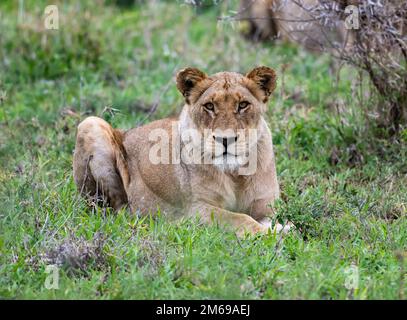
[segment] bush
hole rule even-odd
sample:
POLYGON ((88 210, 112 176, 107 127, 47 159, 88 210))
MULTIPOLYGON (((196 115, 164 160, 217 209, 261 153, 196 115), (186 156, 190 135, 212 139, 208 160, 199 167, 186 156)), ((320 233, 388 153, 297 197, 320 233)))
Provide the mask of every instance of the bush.
POLYGON ((246 13, 240 12, 240 16, 248 18, 252 23, 252 27, 264 29, 258 30, 254 34, 268 35, 268 38, 281 36, 286 39, 300 43, 304 45, 314 44, 311 48, 329 52, 340 60, 356 67, 363 75, 367 75, 373 88, 372 92, 368 96, 374 103, 379 127, 385 128, 390 136, 398 135, 407 121, 407 39, 406 35, 407 21, 407 2, 398 0, 377 1, 373 0, 339 0, 335 1, 319 0, 283 0, 281 1, 265 1, 269 4, 267 10, 263 1, 254 1, 249 5, 243 0, 241 7, 246 13), (349 25, 350 14, 356 11, 357 25, 349 25), (271 24, 265 24, 264 19, 269 19, 271 24), (268 30, 268 25, 274 26, 274 30, 268 30), (261 14, 260 18, 254 14, 261 14))

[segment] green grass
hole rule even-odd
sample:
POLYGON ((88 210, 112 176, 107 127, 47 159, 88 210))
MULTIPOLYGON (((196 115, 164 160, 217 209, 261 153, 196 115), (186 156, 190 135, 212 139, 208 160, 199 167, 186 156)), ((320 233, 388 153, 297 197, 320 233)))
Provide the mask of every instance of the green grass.
POLYGON ((341 69, 340 82, 336 83, 338 64, 327 55, 314 55, 287 44, 254 44, 240 36, 237 24, 217 23, 217 16, 236 8, 225 3, 199 12, 179 1, 163 1, 154 6, 145 2, 125 9, 100 1, 59 1, 60 30, 42 30, 42 14, 47 1, 24 1, 24 19, 19 20, 18 1, 0 1, 0 118, 0 298, 77 298, 104 299, 159 298, 351 299, 406 299, 405 279, 407 243, 407 130, 397 142, 378 138, 373 127, 365 125, 369 110, 359 104, 356 71, 346 67, 341 69), (73 182, 71 163, 77 124, 88 115, 101 115, 115 126, 127 128, 179 112, 183 99, 174 86, 173 76, 177 70, 190 65, 196 66, 210 73, 225 70, 245 72, 260 64, 274 67, 279 75, 278 87, 269 106, 268 118, 273 134, 282 199, 274 205, 279 220, 293 220, 298 230, 283 238, 274 234, 241 240, 219 228, 198 225, 196 221, 169 223, 163 218, 141 220, 127 212, 113 213, 106 209, 91 208, 79 197, 73 182), (47 276, 46 265, 61 262, 59 289, 47 289, 44 285, 47 276), (358 268, 358 287, 349 289, 347 271, 352 265, 358 268), (156 103, 160 107, 150 116, 146 110, 156 103))

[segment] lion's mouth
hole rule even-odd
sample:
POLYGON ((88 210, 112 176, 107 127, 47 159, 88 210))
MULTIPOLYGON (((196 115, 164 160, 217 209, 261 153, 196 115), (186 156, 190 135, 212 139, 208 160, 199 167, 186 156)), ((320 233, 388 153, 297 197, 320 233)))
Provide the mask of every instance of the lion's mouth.
POLYGON ((224 151, 222 155, 224 157, 230 156, 237 157, 237 154, 233 154, 226 151, 224 151))
POLYGON ((213 159, 222 159, 233 158, 237 158, 239 155, 227 152, 228 151, 224 151, 222 154, 218 155, 213 155, 213 159))
POLYGON ((220 155, 216 156, 213 157, 213 164, 218 165, 226 165, 230 164, 231 165, 235 165, 239 163, 239 159, 240 159, 239 155, 233 154, 228 152, 224 152, 220 155))

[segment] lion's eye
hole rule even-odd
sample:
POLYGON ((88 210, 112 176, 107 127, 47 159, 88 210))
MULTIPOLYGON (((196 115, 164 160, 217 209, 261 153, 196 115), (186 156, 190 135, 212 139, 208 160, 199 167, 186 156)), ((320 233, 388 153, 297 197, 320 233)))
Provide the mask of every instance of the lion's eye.
POLYGON ((210 111, 214 111, 214 104, 210 102, 207 103, 203 105, 206 110, 210 111))
POLYGON ((243 101, 239 103, 238 107, 238 111, 240 112, 245 110, 250 104, 250 103, 246 101, 243 101))

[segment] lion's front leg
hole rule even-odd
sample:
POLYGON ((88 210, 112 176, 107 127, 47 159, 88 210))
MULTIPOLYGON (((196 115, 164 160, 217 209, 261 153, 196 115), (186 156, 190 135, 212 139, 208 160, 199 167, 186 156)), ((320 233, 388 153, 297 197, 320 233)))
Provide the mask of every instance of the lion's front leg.
POLYGON ((211 224, 215 223, 219 224, 236 232, 239 237, 243 236, 245 232, 253 235, 256 234, 266 234, 268 231, 268 227, 258 222, 248 215, 241 213, 237 213, 204 203, 200 203, 194 205, 190 211, 190 215, 194 216, 198 215, 204 223, 211 224))
MULTIPOLYGON (((268 228, 272 228, 272 222, 271 218, 274 214, 272 210, 268 205, 274 201, 273 199, 258 199, 254 200, 250 207, 250 213, 249 211, 250 216, 260 223, 268 228)), ((288 222, 284 225, 278 223, 274 226, 273 231, 275 230, 279 233, 288 233, 294 225, 290 222, 288 222)))

